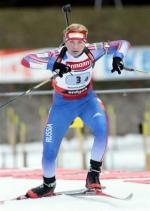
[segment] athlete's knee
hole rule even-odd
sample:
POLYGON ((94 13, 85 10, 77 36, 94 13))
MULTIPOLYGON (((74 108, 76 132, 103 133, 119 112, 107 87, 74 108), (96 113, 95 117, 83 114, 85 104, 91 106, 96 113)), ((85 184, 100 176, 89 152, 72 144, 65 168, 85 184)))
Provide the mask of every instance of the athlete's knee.
POLYGON ((57 156, 57 151, 54 149, 47 149, 47 148, 43 150, 43 159, 49 161, 55 160, 57 156))
POLYGON ((99 136, 106 135, 108 132, 108 127, 107 120, 105 116, 100 116, 96 118, 95 118, 93 126, 93 132, 95 136, 99 136))
POLYGON ((95 136, 100 137, 105 136, 103 137, 107 136, 108 131, 106 126, 104 125, 96 125, 98 126, 94 128, 93 132, 95 136))

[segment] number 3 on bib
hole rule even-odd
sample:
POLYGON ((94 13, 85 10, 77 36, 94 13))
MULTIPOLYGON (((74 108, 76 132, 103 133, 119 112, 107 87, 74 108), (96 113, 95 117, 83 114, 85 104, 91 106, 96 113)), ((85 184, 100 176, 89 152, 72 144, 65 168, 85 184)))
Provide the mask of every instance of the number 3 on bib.
POLYGON ((84 73, 76 75, 71 76, 73 75, 68 75, 66 78, 66 84, 69 85, 74 85, 78 84, 82 85, 85 84, 85 86, 90 79, 90 73, 88 72, 89 73, 84 73))

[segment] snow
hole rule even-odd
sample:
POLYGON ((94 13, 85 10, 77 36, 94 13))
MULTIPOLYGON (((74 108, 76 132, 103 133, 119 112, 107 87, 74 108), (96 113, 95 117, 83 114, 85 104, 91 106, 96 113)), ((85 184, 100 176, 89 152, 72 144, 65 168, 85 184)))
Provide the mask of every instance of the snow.
MULTIPOLYGON (((150 203, 149 199, 150 193, 150 184, 144 184, 128 182, 124 182, 123 180, 114 179, 102 180, 102 184, 107 187, 104 191, 117 196, 122 197, 127 195, 132 192, 134 193, 132 200, 124 201, 97 196, 88 196, 79 198, 63 195, 46 198, 37 199, 33 199, 18 201, 9 201, 2 205, 0 205, 0 211, 7 211, 18 210, 25 211, 29 210, 42 211, 42 210, 47 211, 51 210, 54 211, 79 211, 83 210, 90 211, 92 210, 97 211, 108 211, 108 210, 112 211, 117 210, 122 211, 126 210, 148 211, 150 210, 150 203)), ((5 178, 1 178, 0 183, 1 190, 0 195, 0 199, 7 199, 15 197, 20 194, 25 193, 28 189, 32 187, 40 184, 41 180, 23 179, 5 178)), ((66 180, 57 180, 57 186, 56 191, 69 190, 84 188, 84 180, 72 180, 74 181, 66 180)))
MULTIPOLYGON (((84 211, 82 210, 91 211, 131 211, 150 211, 150 171, 145 171, 145 156, 142 136, 132 135, 128 135, 123 137, 110 137, 107 152, 105 157, 104 176, 102 172, 102 177, 101 181, 102 185, 106 186, 105 192, 121 197, 128 195, 129 193, 133 193, 133 199, 126 201, 124 201, 97 196, 88 196, 80 198, 63 195, 53 197, 30 200, 14 201, 7 201, 4 205, 0 204, 0 211, 25 211, 29 210, 42 211, 84 211)), ((5 145, 1 146, 1 154, 5 153, 5 159, 6 175, 5 172, 5 168, 0 170, 0 200, 9 199, 25 193, 29 189, 41 184, 41 176, 38 172, 37 178, 32 177, 31 172, 28 175, 22 168, 22 146, 17 145, 17 150, 18 154, 16 163, 18 172, 13 173, 13 157, 11 153, 11 149, 5 145)), ((57 176, 57 182, 56 191, 70 190, 83 189, 85 185, 85 174, 79 178, 78 177, 82 173, 81 158, 78 149, 78 142, 75 140, 71 142, 64 140, 64 143, 61 149, 63 154, 61 162, 58 162, 59 166, 64 169, 62 174, 57 176), (69 168, 71 169, 79 169, 80 173, 72 172, 64 171, 69 168), (73 174, 74 178, 71 178, 73 174), (67 176, 67 178, 63 177, 67 176)), ((25 148, 28 154, 28 167, 27 172, 33 168, 41 169, 41 154, 42 148, 41 143, 37 144, 26 144, 25 148)), ((86 141, 86 145, 84 145, 86 152, 86 160, 87 164, 90 156, 90 150, 92 143, 90 136, 86 141)), ((36 176, 34 170, 32 176, 36 176)), ((4 161, 0 161, 1 166, 4 161)))

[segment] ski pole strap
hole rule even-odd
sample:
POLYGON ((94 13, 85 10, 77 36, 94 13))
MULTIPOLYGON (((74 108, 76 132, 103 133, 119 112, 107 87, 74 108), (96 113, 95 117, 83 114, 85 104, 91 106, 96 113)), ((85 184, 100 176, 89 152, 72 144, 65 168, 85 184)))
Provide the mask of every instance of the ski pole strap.
POLYGON ((92 63, 92 68, 94 68, 95 64, 95 60, 93 55, 90 50, 86 47, 85 47, 83 51, 84 51, 91 61, 92 63))
POLYGON ((67 50, 67 47, 65 45, 61 50, 55 62, 61 63, 62 60, 67 50))

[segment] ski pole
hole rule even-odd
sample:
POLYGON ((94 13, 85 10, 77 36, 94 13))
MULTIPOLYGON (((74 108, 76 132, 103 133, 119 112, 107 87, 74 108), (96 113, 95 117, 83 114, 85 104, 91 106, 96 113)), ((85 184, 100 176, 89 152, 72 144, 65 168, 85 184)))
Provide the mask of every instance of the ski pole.
POLYGON ((12 102, 18 99, 19 97, 28 95, 33 91, 39 88, 49 82, 54 79, 59 75, 57 74, 54 75, 50 78, 49 78, 42 82, 29 89, 28 90, 23 92, 19 95, 12 98, 8 101, 1 105, 0 104, 0 109, 6 106, 12 102))
MULTIPOLYGON (((40 83, 28 90, 13 98, 12 98, 8 101, 1 105, 0 104, 0 109, 6 106, 17 99, 22 96, 28 95, 33 91, 39 88, 44 85, 50 81, 54 79, 58 76, 58 73, 54 75, 50 78, 40 83)), ((62 10, 65 16, 65 20, 66 26, 69 26, 68 12, 72 11, 71 10, 71 5, 69 4, 65 5, 62 7, 62 10)), ((70 74, 72 75, 71 72, 70 74)), ((56 70, 55 71, 56 73, 56 70)))
POLYGON ((142 73, 149 74, 150 72, 146 72, 143 70, 136 69, 127 67, 122 68, 127 71, 133 72, 134 71, 142 73))
POLYGON ((66 27, 69 26, 68 12, 71 12, 71 5, 69 4, 65 5, 62 7, 62 10, 65 16, 65 19, 66 27))

